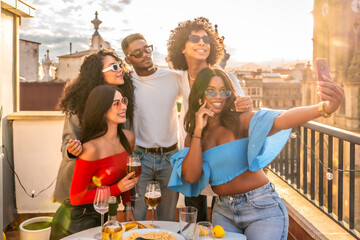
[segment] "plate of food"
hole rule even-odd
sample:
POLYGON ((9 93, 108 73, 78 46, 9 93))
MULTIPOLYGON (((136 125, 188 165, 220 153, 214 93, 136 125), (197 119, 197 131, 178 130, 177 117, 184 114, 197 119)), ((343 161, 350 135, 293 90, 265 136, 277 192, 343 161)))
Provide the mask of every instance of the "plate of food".
POLYGON ((169 230, 163 229, 134 229, 136 230, 132 230, 124 232, 122 238, 124 240, 134 240, 138 237, 141 237, 149 239, 153 239, 170 240, 185 240, 185 238, 179 234, 169 230))
POLYGON ((97 240, 95 238, 85 237, 74 237, 76 238, 66 239, 69 240, 97 240))

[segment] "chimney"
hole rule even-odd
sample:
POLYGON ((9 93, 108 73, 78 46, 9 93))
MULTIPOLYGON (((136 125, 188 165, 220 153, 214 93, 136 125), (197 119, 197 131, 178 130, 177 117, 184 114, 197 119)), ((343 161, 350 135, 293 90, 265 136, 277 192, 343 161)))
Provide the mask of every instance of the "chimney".
POLYGON ((72 53, 72 43, 70 41, 70 56, 72 53))

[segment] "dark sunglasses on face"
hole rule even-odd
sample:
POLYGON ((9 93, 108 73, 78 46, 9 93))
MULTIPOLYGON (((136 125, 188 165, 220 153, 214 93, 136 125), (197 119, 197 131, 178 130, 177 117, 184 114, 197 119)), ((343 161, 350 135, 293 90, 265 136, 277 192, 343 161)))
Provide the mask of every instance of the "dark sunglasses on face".
POLYGON ((190 41, 194 43, 198 43, 200 40, 201 38, 205 44, 209 44, 213 42, 213 37, 211 36, 203 36, 201 37, 197 35, 189 35, 189 41, 190 41))
POLYGON ((231 91, 229 90, 221 90, 218 92, 219 91, 210 90, 206 90, 205 93, 209 98, 214 98, 218 95, 220 95, 221 98, 229 98, 231 95, 231 91))
POLYGON ((146 46, 141 50, 142 49, 137 50, 134 52, 128 55, 128 56, 132 56, 136 58, 140 58, 142 57, 144 52, 148 54, 149 53, 153 52, 153 45, 148 45, 150 46, 146 46))
POLYGON ((122 110, 121 109, 123 105, 127 106, 128 104, 128 99, 125 97, 121 98, 123 99, 118 99, 113 101, 113 106, 115 106, 118 110, 122 110))
POLYGON ((121 69, 121 63, 115 63, 117 64, 112 64, 112 65, 102 70, 102 72, 106 72, 111 70, 115 71, 119 71, 117 70, 121 69))

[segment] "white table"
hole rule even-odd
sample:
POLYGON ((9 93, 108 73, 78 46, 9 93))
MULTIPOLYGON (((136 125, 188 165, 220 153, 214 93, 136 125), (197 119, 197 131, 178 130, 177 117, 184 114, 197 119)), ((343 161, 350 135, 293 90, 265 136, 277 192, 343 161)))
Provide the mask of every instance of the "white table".
MULTIPOLYGON (((100 225, 99 227, 97 227, 82 231, 71 235, 62 239, 62 240, 78 238, 82 237, 93 238, 93 237, 96 233, 100 233, 101 229, 100 225)), ((174 232, 178 232, 180 229, 180 223, 178 222, 164 221, 154 221, 155 225, 159 226, 162 229, 166 229, 174 232)), ((246 236, 241 234, 238 234, 230 232, 226 232, 226 235, 220 240, 246 240, 246 236)), ((141 223, 151 224, 153 222, 149 221, 138 221, 141 223)))

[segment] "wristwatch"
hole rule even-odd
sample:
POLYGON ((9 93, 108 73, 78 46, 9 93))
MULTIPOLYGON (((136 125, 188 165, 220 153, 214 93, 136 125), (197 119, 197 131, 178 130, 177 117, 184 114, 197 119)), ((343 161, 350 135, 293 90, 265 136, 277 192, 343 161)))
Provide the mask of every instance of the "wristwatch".
POLYGON ((133 212, 134 208, 133 206, 132 206, 125 206, 124 211, 132 210, 133 212))
POLYGON ((318 106, 318 110, 323 117, 325 118, 329 118, 332 114, 330 113, 326 113, 324 110, 324 106, 325 102, 323 101, 319 103, 318 106))

